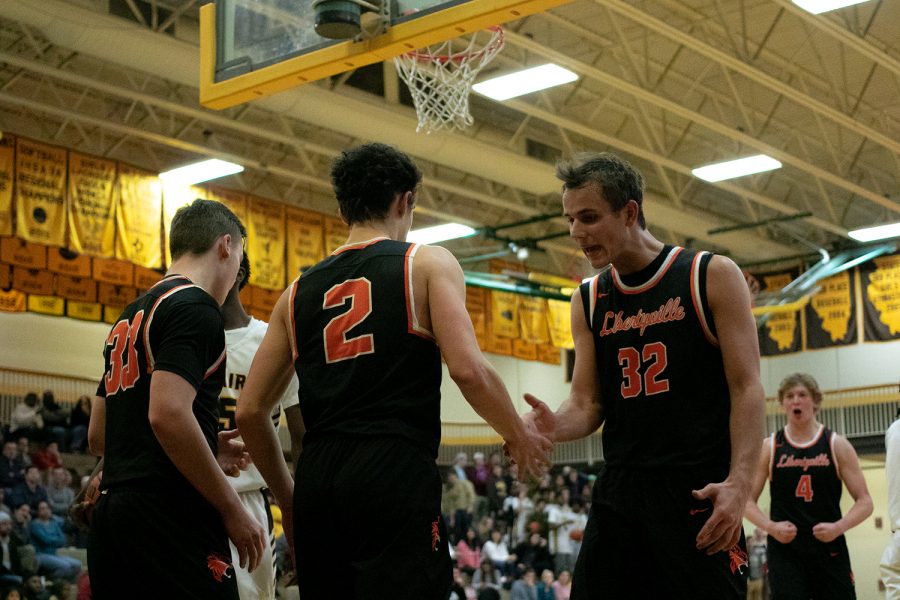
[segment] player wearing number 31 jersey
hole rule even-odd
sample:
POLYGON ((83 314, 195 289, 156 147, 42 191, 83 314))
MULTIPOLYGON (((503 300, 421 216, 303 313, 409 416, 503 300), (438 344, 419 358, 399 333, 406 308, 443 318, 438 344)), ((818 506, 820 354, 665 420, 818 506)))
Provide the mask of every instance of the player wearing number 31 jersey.
POLYGON ((282 507, 285 531, 293 533, 300 598, 445 600, 450 593, 451 569, 446 532, 440 513, 441 483, 435 463, 440 436, 441 353, 452 378, 478 413, 502 435, 524 473, 535 473, 545 464, 549 441, 522 422, 496 372, 479 351, 465 306, 465 289, 461 267, 445 249, 406 243, 421 174, 408 156, 384 144, 368 144, 343 153, 333 165, 332 179, 342 216, 351 227, 347 244, 301 275, 277 301, 267 334, 255 358, 237 412, 238 425, 257 466, 282 507), (305 429, 294 488, 281 456, 268 415, 277 398, 274 382, 282 385, 295 370, 299 381, 299 403, 305 429))
POLYGON ((873 507, 855 450, 846 439, 835 434, 818 421, 816 415, 823 399, 816 380, 804 373, 795 373, 785 378, 779 387, 778 398, 787 417, 786 426, 764 441, 751 498, 747 505, 747 518, 768 533, 769 576, 773 597, 778 600, 821 600, 825 599, 842 600, 855 598, 854 582, 844 532, 860 523, 872 513, 873 507), (756 502, 768 477, 770 481, 771 505, 770 518, 765 517, 756 502), (840 506, 843 480, 855 502, 846 515, 842 517, 840 506))

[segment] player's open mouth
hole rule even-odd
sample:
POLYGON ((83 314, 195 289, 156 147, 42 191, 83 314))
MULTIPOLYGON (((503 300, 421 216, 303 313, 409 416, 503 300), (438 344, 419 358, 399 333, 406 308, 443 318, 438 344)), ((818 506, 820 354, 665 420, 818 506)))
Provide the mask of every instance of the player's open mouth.
POLYGON ((590 254, 598 251, 602 248, 601 247, 597 245, 593 245, 595 246, 582 247, 582 251, 586 254, 590 254))
POLYGON ((802 414, 802 410, 798 408, 794 408, 796 409, 793 409, 793 413, 795 416, 799 416, 802 414))

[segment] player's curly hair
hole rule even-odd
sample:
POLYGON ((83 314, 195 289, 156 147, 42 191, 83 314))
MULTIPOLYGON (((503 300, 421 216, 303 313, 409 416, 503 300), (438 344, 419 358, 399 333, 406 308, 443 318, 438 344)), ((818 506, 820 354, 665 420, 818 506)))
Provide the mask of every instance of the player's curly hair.
POLYGON ((243 271, 243 276, 241 280, 238 285, 239 291, 244 289, 249 281, 251 270, 250 262, 247 254, 245 250, 243 255, 240 267, 243 271))
POLYGON ((574 189, 593 183, 599 187, 602 196, 611 206, 613 210, 617 212, 626 206, 629 200, 635 200, 639 208, 638 223, 643 230, 647 228, 642 206, 644 183, 641 173, 627 161, 616 155, 608 152, 584 152, 574 155, 569 161, 561 160, 556 164, 556 177, 563 182, 563 191, 574 189))
POLYGON ((332 183, 339 205, 341 214, 348 225, 384 218, 391 203, 397 195, 410 191, 415 192, 422 178, 422 173, 408 155, 388 145, 379 143, 370 143, 345 151, 335 160, 331 172, 332 183))
POLYGON ((191 203, 178 209, 173 218, 170 230, 170 250, 173 261, 188 253, 200 255, 208 251, 222 235, 228 234, 238 240, 246 235, 246 230, 236 215, 222 203, 212 200, 196 199, 191 203))
POLYGON ((778 401, 781 403, 785 395, 789 390, 799 385, 806 387, 809 391, 817 409, 823 401, 823 396, 818 383, 812 376, 806 373, 794 373, 785 377, 779 385, 778 392, 778 401))

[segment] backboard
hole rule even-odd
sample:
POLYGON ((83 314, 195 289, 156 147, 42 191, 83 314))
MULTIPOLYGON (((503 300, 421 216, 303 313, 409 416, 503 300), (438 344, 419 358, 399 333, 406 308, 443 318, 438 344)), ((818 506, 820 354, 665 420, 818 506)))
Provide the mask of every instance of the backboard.
POLYGON ((369 3, 390 2, 387 31, 367 39, 333 40, 319 36, 315 30, 314 0, 216 0, 201 7, 200 102, 208 108, 222 109, 391 58, 407 52, 537 13, 571 0, 369 0, 369 3))

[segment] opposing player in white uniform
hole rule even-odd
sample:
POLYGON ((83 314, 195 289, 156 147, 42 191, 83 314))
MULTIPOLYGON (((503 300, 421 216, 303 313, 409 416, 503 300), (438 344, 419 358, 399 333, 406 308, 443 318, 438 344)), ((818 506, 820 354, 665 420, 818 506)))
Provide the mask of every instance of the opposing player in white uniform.
MULTIPOLYGON (((222 306, 224 322, 227 359, 226 364, 226 380, 220 395, 220 424, 223 429, 232 429, 236 426, 234 416, 246 376, 249 372, 252 361, 269 325, 247 314, 240 301, 239 293, 249 280, 250 266, 245 253, 235 283, 222 306)), ((272 529, 272 522, 267 499, 263 491, 266 485, 256 466, 252 464, 236 477, 230 477, 229 481, 238 493, 244 507, 255 519, 269 530, 269 542, 257 568, 253 573, 239 567, 239 561, 234 561, 240 600, 275 600, 275 576, 274 535, 272 529)), ((294 375, 271 417, 277 427, 283 409, 292 430, 291 421, 300 419, 298 400, 298 382, 294 375)), ((232 557, 238 557, 237 548, 231 543, 232 557)))

